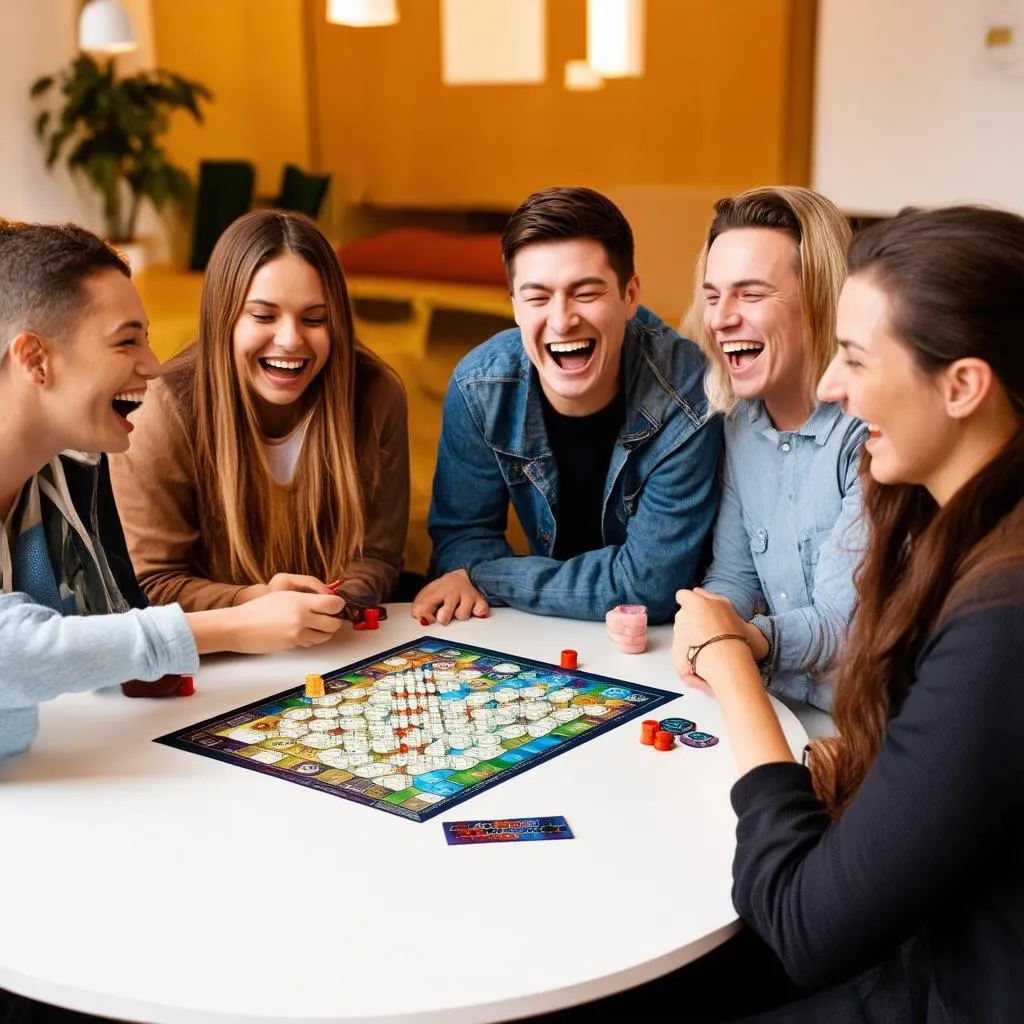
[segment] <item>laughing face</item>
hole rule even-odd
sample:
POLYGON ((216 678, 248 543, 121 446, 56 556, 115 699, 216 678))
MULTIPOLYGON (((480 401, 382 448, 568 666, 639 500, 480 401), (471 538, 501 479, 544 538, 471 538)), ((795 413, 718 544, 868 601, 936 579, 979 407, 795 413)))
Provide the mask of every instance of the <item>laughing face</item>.
POLYGON ((797 244, 787 232, 763 228, 741 228, 726 231, 717 237, 708 252, 704 284, 704 322, 727 364, 734 393, 740 399, 763 399, 774 420, 776 410, 797 409, 798 423, 784 425, 787 430, 799 425, 806 410, 805 342, 797 244))
POLYGON ((316 270, 296 255, 287 253, 265 264, 254 274, 233 333, 233 353, 238 378, 252 390, 264 434, 270 437, 284 436, 300 422, 304 411, 303 395, 325 364, 330 352, 330 338, 323 284, 316 270))
POLYGON ((133 427, 127 416, 142 403, 148 380, 159 374, 159 363, 148 344, 146 318, 140 299, 132 281, 114 269, 98 272, 83 283, 88 303, 75 328, 72 343, 49 346, 46 375, 47 422, 53 425, 61 447, 89 452, 126 452, 133 427))
POLYGON ((534 243, 523 247, 514 257, 512 286, 513 306, 526 354, 537 370, 543 391, 554 408, 563 415, 584 416, 598 411, 613 401, 619 386, 621 353, 627 321, 635 314, 639 299, 639 282, 635 274, 622 288, 602 245, 592 238, 534 243))
POLYGON ((890 323, 888 295, 867 276, 852 276, 843 287, 837 310, 837 335, 840 349, 819 384, 819 397, 824 401, 842 401, 846 412, 867 422, 871 434, 864 447, 871 457, 870 471, 873 478, 883 484, 916 483, 925 485, 934 495, 939 490, 935 482, 956 446, 958 422, 947 415, 945 399, 937 378, 920 370, 909 347, 894 336, 890 323))

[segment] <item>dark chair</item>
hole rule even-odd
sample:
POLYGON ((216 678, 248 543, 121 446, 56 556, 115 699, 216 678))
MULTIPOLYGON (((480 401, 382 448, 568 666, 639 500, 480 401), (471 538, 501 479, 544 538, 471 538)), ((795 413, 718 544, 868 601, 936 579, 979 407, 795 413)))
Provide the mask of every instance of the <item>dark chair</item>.
POLYGON ((300 212, 314 219, 318 216, 331 180, 331 175, 314 175, 308 174, 295 165, 287 164, 284 169, 281 190, 278 196, 271 200, 271 205, 279 209, 300 212))
POLYGON ((201 161, 200 166, 193 239, 189 264, 190 270, 204 270, 217 240, 229 224, 247 212, 252 205, 255 177, 254 165, 247 161, 201 161))

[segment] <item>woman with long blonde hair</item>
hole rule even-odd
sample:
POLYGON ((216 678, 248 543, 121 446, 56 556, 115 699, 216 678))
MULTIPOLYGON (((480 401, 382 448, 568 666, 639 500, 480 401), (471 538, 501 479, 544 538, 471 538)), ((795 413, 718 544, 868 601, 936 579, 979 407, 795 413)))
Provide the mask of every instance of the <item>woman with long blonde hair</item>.
POLYGON ((838 352, 818 387, 822 399, 842 404, 871 428, 862 464, 868 545, 857 575, 857 608, 840 666, 835 705, 838 735, 812 743, 806 768, 795 762, 764 691, 739 619, 726 600, 698 591, 680 591, 674 643, 676 667, 687 682, 710 691, 720 703, 741 776, 731 794, 738 819, 733 898, 740 915, 779 957, 794 981, 820 993, 768 1016, 764 1021, 1024 1021, 1020 966, 1024 961, 1024 735, 1024 431, 1024 305, 1024 218, 994 209, 956 207, 903 213, 864 230, 852 242, 838 314, 838 352))
POLYGON ((188 610, 236 605, 273 590, 328 591, 328 581, 341 580, 340 594, 370 604, 386 600, 398 579, 407 532, 409 493, 407 409, 403 386, 392 370, 357 342, 346 285, 334 251, 316 226, 302 215, 264 209, 234 221, 218 241, 205 274, 198 341, 170 362, 136 421, 132 450, 112 461, 112 477, 130 551, 142 587, 154 603, 178 602, 188 610))

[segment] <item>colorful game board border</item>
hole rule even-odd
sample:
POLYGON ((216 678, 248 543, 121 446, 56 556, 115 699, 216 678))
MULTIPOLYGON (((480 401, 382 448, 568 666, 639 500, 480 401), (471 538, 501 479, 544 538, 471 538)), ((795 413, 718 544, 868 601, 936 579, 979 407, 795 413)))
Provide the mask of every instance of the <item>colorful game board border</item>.
POLYGON ((571 677, 597 684, 611 684, 644 698, 607 721, 594 724, 584 733, 566 738, 550 749, 531 753, 525 760, 505 767, 494 775, 475 782, 457 793, 444 796, 439 802, 414 811, 381 797, 372 797, 323 782, 314 775, 306 776, 268 764, 238 756, 235 751, 243 745, 215 733, 217 729, 244 724, 248 713, 304 695, 304 686, 292 687, 154 739, 155 742, 278 778, 411 820, 422 822, 448 810, 493 786, 512 778, 677 698, 680 694, 579 669, 567 670, 550 663, 439 637, 424 635, 327 673, 323 677, 326 685, 346 676, 355 675, 390 658, 413 652, 424 653, 423 644, 440 645, 429 653, 435 657, 443 650, 454 649, 479 657, 495 658, 502 662, 514 662, 524 669, 571 677))

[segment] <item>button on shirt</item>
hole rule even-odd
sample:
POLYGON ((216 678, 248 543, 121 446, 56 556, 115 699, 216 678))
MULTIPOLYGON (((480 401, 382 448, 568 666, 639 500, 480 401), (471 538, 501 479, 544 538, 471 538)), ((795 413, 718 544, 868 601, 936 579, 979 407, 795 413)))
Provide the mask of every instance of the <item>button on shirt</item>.
POLYGON ((838 404, 823 402, 800 428, 789 433, 776 430, 761 401, 740 402, 724 423, 726 447, 722 497, 714 529, 713 561, 703 584, 706 589, 730 598, 741 618, 754 622, 771 641, 774 655, 769 666, 773 692, 829 710, 831 703, 831 667, 847 627, 855 596, 853 575, 863 548, 863 533, 859 520, 861 491, 857 473, 860 450, 868 434, 863 423, 843 414, 838 404))

